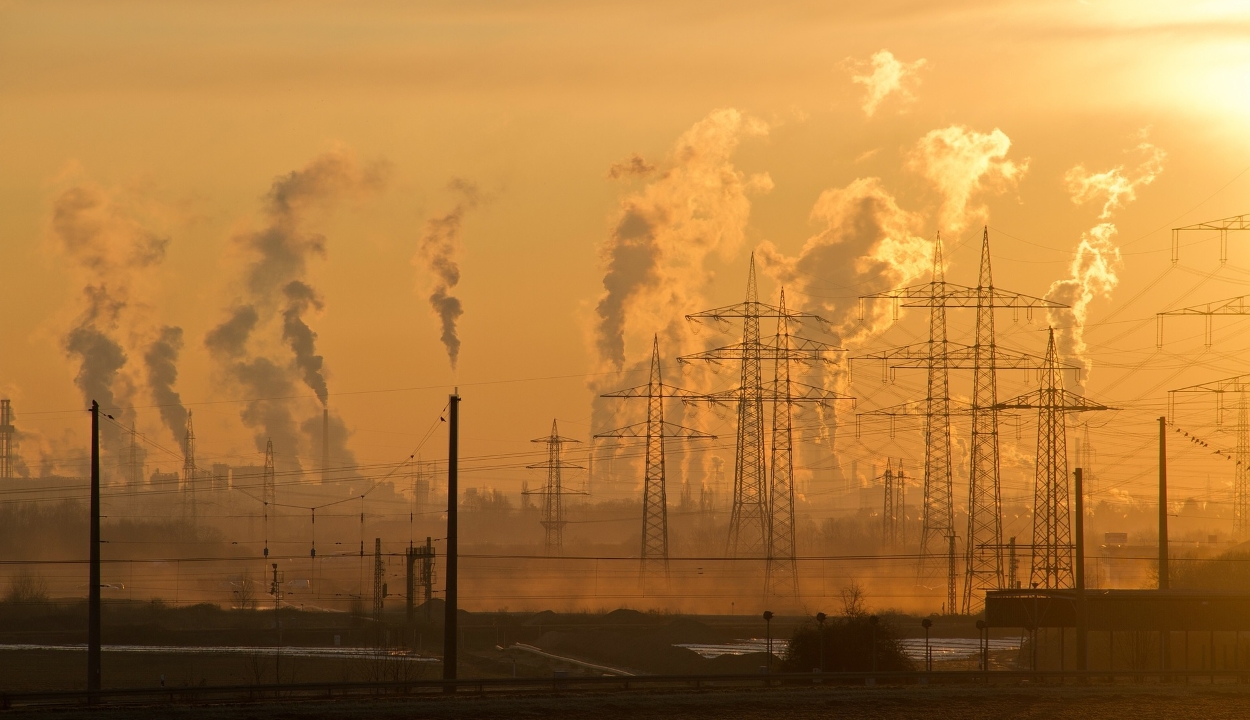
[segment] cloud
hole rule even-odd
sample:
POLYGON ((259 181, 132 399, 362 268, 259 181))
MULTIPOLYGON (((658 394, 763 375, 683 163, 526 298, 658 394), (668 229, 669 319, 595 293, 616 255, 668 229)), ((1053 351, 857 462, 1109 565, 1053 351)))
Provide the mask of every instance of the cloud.
POLYGON ((860 72, 864 74, 852 74, 853 83, 864 85, 866 90, 862 108, 866 115, 871 118, 884 100, 891 95, 897 96, 902 104, 915 101, 914 90, 920 83, 919 71, 927 62, 923 58, 909 63, 901 62, 888 50, 882 49, 866 60, 852 61, 854 72, 860 72))
POLYGON ((413 260, 414 264, 425 268, 433 278, 433 285, 428 300, 432 309, 440 322, 440 339, 446 350, 452 370, 456 368, 461 345, 457 329, 457 321, 463 314, 463 307, 459 298, 452 294, 459 282, 461 275, 458 258, 462 250, 462 227, 465 214, 485 200, 484 196, 475 184, 463 178, 452 178, 447 187, 459 197, 451 210, 444 215, 429 219, 418 245, 418 251, 413 260))
POLYGON ((1028 169, 1029 160, 1014 161, 1005 159, 1012 143, 1007 135, 997 128, 989 133, 980 133, 958 125, 932 130, 919 140, 908 158, 908 166, 935 185, 943 197, 939 218, 941 232, 955 234, 967 227, 972 215, 985 215, 985 208, 972 205, 973 199, 983 193, 1001 193, 1015 187, 1028 169))
POLYGON ((731 158, 743 138, 766 135, 769 126, 732 108, 712 112, 679 137, 658 175, 637 192, 624 196, 600 251, 604 270, 603 289, 595 308, 594 344, 599 358, 606 367, 622 370, 631 347, 640 358, 650 353, 652 335, 659 332, 671 352, 679 348, 664 340, 679 341, 685 334, 677 329, 686 313, 699 309, 708 275, 703 263, 712 252, 730 258, 741 246, 751 205, 749 195, 771 191, 773 181, 765 174, 748 177, 733 165, 731 158))

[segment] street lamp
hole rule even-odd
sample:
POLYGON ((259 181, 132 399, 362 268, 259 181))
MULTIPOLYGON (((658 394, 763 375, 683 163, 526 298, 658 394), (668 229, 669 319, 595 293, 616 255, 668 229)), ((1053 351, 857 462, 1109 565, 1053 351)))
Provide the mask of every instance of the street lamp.
POLYGON ((925 647, 926 653, 925 652, 926 671, 932 672, 932 664, 930 644, 930 629, 932 625, 932 621, 928 618, 923 618, 921 624, 925 631, 925 639, 926 643, 925 647))
POLYGON ((877 656, 875 638, 876 629, 879 621, 878 617, 873 615, 868 618, 869 621, 871 637, 871 668, 874 673, 877 668, 877 656))
POLYGON ((767 672, 771 675, 771 668, 773 657, 772 652, 771 629, 770 623, 775 614, 767 610, 763 612, 762 616, 766 623, 767 660, 767 672))
POLYGON ((821 673, 825 673, 825 654, 824 627, 824 623, 827 617, 824 612, 819 612, 815 615, 819 628, 819 641, 820 663, 820 669, 821 673))

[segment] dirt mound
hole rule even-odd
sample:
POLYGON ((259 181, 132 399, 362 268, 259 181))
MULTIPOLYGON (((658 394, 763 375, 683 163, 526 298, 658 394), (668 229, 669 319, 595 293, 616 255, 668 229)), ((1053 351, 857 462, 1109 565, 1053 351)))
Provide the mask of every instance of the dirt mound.
POLYGON ((606 614, 603 619, 605 623, 616 625, 640 625, 651 624, 651 618, 644 613, 635 610, 624 608, 620 608, 606 614))
POLYGON ((555 624, 558 619, 557 613, 550 610, 545 610, 535 614, 524 621, 521 625, 532 627, 555 624))

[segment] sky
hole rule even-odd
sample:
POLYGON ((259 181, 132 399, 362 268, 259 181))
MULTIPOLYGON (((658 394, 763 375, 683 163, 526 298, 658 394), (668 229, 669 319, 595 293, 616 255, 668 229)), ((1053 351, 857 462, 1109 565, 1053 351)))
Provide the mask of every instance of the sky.
MULTIPOLYGON (((427 432, 459 386, 466 455, 530 452, 555 417, 563 433, 581 439, 632 417, 594 395, 638 383, 658 333, 669 377, 711 390, 730 379, 680 369, 672 359, 723 336, 695 335, 684 314, 741 300, 751 251, 759 263, 761 293, 833 320, 832 338, 855 354, 924 338, 923 312, 876 310, 860 325, 858 294, 928 279, 933 236, 942 233, 949 280, 975 286, 982 226, 990 228, 996 286, 1036 296, 1064 296, 1076 310, 1051 317, 997 317, 1003 344, 1040 355, 1052 324, 1067 359, 1084 367, 1079 390, 1117 409, 1090 420, 1108 495, 1149 496, 1154 419, 1166 410, 1166 390, 1243 373, 1244 319, 1217 320, 1215 345, 1203 347, 1201 320, 1168 320, 1166 345, 1155 348, 1155 312, 1242 294, 1250 266, 1250 237, 1233 235, 1223 265, 1212 234, 1187 234, 1178 264, 1171 264, 1171 228, 1245 213, 1250 186, 1250 14, 1241 3, 1042 2, 716 3, 601 2, 396 3, 0 2, 0 283, 7 301, 0 338, 0 390, 14 401, 26 464, 66 472, 87 443, 85 407, 93 393, 162 449, 178 448, 181 407, 193 411, 200 459, 258 465, 266 439, 277 436, 280 462, 313 468, 323 401, 335 420, 335 461, 382 465, 445 452, 427 432)), ((849 378, 831 369, 826 378, 865 410, 922 397, 923 379, 906 370, 884 387, 875 368, 849 378)), ((858 440, 842 431, 830 452, 841 462, 923 457, 914 427, 891 437, 877 425, 858 440)), ((1180 491, 1200 495, 1231 482, 1230 462, 1181 448, 1180 491)), ((1208 398, 1187 398, 1176 421, 1214 443, 1231 446, 1208 398)), ((1032 421, 1024 417, 1021 440, 1005 452, 1012 494, 1026 496, 1032 421)), ((512 469, 469 480, 515 492, 528 474, 512 469)), ((969 337, 971 313, 951 310, 951 338, 969 337)), ((149 465, 178 466, 177 452, 149 451, 149 465)), ((1004 378, 1001 397, 1029 390, 1027 378, 1004 378)), ((820 476, 809 470, 799 487, 818 494, 820 476)), ((822 464, 814 438, 801 463, 822 464)), ((725 432, 726 419, 704 415, 709 428, 725 432)))

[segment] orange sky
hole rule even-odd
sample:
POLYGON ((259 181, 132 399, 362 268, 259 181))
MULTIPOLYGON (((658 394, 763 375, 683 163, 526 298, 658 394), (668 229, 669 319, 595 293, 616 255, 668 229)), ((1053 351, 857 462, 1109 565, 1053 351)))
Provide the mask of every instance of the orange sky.
MULTIPOLYGON (((101 202, 99 236, 124 244, 140 237, 168 238, 163 259, 127 275, 127 303, 113 332, 129 357, 117 394, 131 399, 139 428, 165 447, 176 447, 143 385, 142 354, 156 327, 172 325, 185 330, 176 389, 195 414, 202 458, 256 463, 256 448, 235 400, 247 397, 206 350, 205 338, 246 296, 247 236, 267 227, 265 196, 274 181, 331 153, 378 177, 311 198, 300 231, 323 234, 327 253, 310 258, 305 276, 324 304, 305 315, 325 364, 331 407, 348 424, 351 450, 362 463, 399 462, 415 446, 457 382, 462 388, 466 454, 526 451, 555 416, 569 435, 587 436, 593 382, 610 388, 639 378, 592 375, 612 368, 595 348, 596 307, 604 291, 605 248, 629 198, 647 198, 665 212, 709 202, 715 224, 669 238, 676 254, 712 232, 711 248, 669 267, 691 307, 641 305, 626 309, 626 365, 645 359, 650 335, 684 313, 740 299, 748 251, 763 244, 791 260, 832 226, 821 196, 873 177, 912 223, 903 236, 946 236, 950 280, 974 285, 979 224, 993 228, 996 285, 1040 296, 1065 276, 1081 235, 1099 223, 1104 194, 1077 205, 1068 176, 1079 165, 1092 175, 1119 167, 1131 183, 1148 170, 1144 141, 1163 152, 1156 178, 1114 209, 1117 286, 1091 299, 1088 322, 1091 395, 1126 409, 1098 422, 1109 487, 1146 494, 1150 463, 1136 460, 1168 388, 1241 373, 1239 320, 1220 324, 1216 348, 1204 354, 1198 323, 1170 325, 1167 355, 1155 355, 1153 314, 1161 309, 1241 294, 1250 262, 1247 238, 1235 240, 1225 268, 1205 236, 1167 276, 1170 227, 1246 212, 1250 159, 1250 13, 1237 3, 875 3, 872 9, 838 10, 836 4, 670 3, 366 3, 25 3, 0 1, 0 284, 6 292, 0 386, 15 402, 26 450, 60 458, 86 439, 74 361, 64 351, 67 333, 83 312, 82 287, 93 276, 68 253, 55 222, 56 202, 78 188, 101 202), (463 197, 447 185, 456 177, 475 184, 479 201, 464 211, 458 251, 461 351, 453 374, 426 298, 435 279, 416 255, 429 220, 447 215, 463 197), (949 127, 1009 138, 1013 177, 985 177, 957 210, 917 156, 921 137, 949 127), (730 107, 741 115, 722 163, 694 170, 680 151, 685 133, 730 107), (868 59, 883 48, 908 67, 903 83, 866 114, 868 59), (657 169, 650 175, 608 179, 609 169, 635 154, 657 169), (740 199, 692 185, 727 173, 739 173, 740 199), (965 228, 941 227, 963 212, 965 228)), ((825 278, 790 275, 808 304, 851 308, 856 291, 825 278)), ((917 456, 916 441, 876 435, 838 449, 847 457, 917 456)), ((862 409, 918 397, 919 376, 885 389, 855 378, 862 409)), ((1003 343, 1041 353, 1045 320, 1018 327, 1002 314, 1003 343)), ((870 347, 915 340, 925 320, 912 312, 870 347)), ((1205 473, 1232 472, 1195 456, 1192 474, 1177 481, 1200 494, 1205 473)), ((1212 434, 1210 404, 1196 399, 1186 422, 1212 434)), ((514 471, 471 480, 515 491, 524 473, 514 471)), ((292 380, 308 400, 290 404, 301 421, 319 407, 297 375, 292 380)), ((270 331, 256 352, 285 359, 281 335, 270 331)), ((951 311, 952 338, 966 332, 971 317, 951 311)), ((783 273, 775 264, 760 282, 770 295, 783 273)), ((1019 379, 1003 383, 1002 397, 1026 389, 1019 379)), ((1027 428, 1018 452, 1033 456, 1027 428)))

